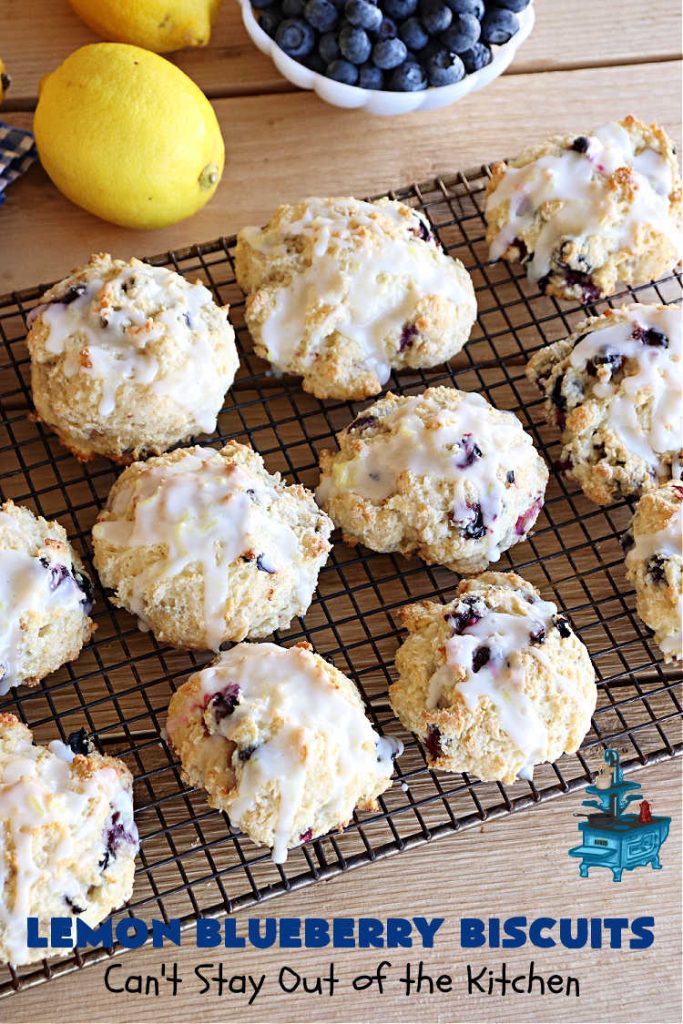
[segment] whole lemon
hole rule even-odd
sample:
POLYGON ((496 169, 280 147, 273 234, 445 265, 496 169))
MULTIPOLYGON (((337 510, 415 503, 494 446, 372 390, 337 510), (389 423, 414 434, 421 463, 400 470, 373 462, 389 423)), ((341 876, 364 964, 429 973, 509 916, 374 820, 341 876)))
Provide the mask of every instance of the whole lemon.
POLYGON ((123 226, 148 229, 162 227, 191 216, 211 198, 221 177, 224 163, 224 144, 214 110, 200 89, 177 66, 145 49, 118 43, 97 43, 79 48, 42 81, 33 125, 40 161, 55 185, 76 204, 106 220, 123 226))
POLYGON ((89 28, 108 40, 130 43, 161 53, 188 47, 203 46, 209 42, 212 25, 222 0, 69 0, 72 7, 89 28))

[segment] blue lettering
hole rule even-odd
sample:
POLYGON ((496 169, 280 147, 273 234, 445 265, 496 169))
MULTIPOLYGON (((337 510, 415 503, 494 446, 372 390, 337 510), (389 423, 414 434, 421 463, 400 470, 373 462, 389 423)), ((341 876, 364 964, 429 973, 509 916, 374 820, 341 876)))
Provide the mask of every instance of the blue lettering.
POLYGON ((476 948, 485 945, 486 939, 484 923, 481 919, 473 918, 462 918, 460 922, 460 942, 461 948, 476 948))
POLYGON ((525 945, 526 941, 526 932, 527 918, 524 916, 518 916, 507 919, 504 926, 504 932, 507 937, 503 940, 502 944, 504 948, 518 948, 525 945))
MULTIPOLYGON (((275 944, 277 936, 277 921, 273 918, 268 918, 262 922, 258 919, 249 919, 248 924, 248 932, 250 944, 256 948, 269 948, 275 944), (265 934, 261 936, 261 926, 265 924, 265 934)), ((284 924, 285 920, 293 920, 291 919, 281 919, 281 928, 284 924)))
POLYGON ((355 948, 354 927, 354 920, 351 918, 336 918, 333 922, 333 946, 336 948, 355 948))
POLYGON ((358 925, 358 946, 362 948, 375 947, 380 948, 384 948, 384 928, 383 924, 380 920, 372 918, 360 918, 358 925))
POLYGON ((576 920, 576 935, 574 935, 572 927, 574 922, 569 918, 561 918, 559 924, 559 933, 561 945, 566 948, 571 949, 584 948, 588 940, 588 920, 585 918, 580 918, 576 920))
POLYGON ((148 936, 148 927, 146 923, 140 919, 136 918, 130 918, 119 921, 116 926, 116 937, 120 944, 126 948, 138 948, 144 944, 148 936))
POLYGON ((543 932, 552 930, 556 923, 556 919, 548 917, 543 917, 533 920, 529 927, 529 940, 535 946, 541 948, 553 948, 556 944, 556 940, 549 935, 544 937, 543 932))
POLYGON ((325 919, 319 918, 305 919, 304 925, 305 931, 305 943, 306 947, 315 948, 321 948, 329 945, 330 940, 329 935, 329 923, 325 919))
POLYGON ((56 917, 51 919, 51 946, 58 948, 73 948, 72 929, 73 918, 69 917, 56 917))
POLYGON ((415 926, 420 934, 422 941, 423 948, 433 948, 434 944, 434 937, 439 929, 443 924, 445 919, 441 918, 436 918, 429 921, 421 917, 415 917, 414 922, 415 926))
POLYGON ((27 917, 27 941, 26 943, 28 948, 46 948, 48 945, 48 939, 40 935, 39 924, 39 919, 36 917, 27 917))
POLYGON ((638 917, 632 923, 631 929, 635 938, 631 938, 629 944, 631 949, 645 949, 650 947, 654 942, 654 929, 655 921, 654 917, 638 917))
POLYGON ((76 944, 78 947, 91 946, 102 946, 109 949, 113 944, 112 924, 111 919, 104 920, 97 928, 92 928, 80 918, 76 918, 76 944))
POLYGON ((166 939, 178 946, 181 944, 181 936, 180 921, 177 919, 172 919, 167 923, 158 919, 153 919, 152 924, 152 944, 154 948, 162 948, 166 939))
POLYGON ((282 918, 280 921, 280 948, 301 948, 300 927, 301 922, 299 918, 282 918))
POLYGON ((386 942, 388 948, 402 947, 409 948, 413 946, 411 935, 412 928, 410 922, 405 919, 399 918, 389 918, 387 921, 387 938, 386 942))
POLYGON ((219 921, 211 918, 199 918, 196 924, 196 944, 198 948, 211 948, 220 945, 221 941, 221 929, 219 921))

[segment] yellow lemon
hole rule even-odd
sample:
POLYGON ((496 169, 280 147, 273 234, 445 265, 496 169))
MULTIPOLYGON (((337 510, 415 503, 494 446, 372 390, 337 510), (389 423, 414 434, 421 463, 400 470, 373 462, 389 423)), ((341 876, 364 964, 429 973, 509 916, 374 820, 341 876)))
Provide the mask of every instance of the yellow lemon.
POLYGON ((7 74, 4 62, 0 58, 0 103, 1 103, 10 85, 11 80, 9 75, 7 74))
POLYGON ((176 65, 144 49, 119 43, 98 43, 79 48, 42 81, 34 121, 34 132, 40 160, 55 185, 76 204, 106 220, 123 226, 150 229, 168 225, 193 215, 214 194, 224 166, 223 138, 213 109, 201 90, 176 65))
POLYGON ((163 53, 187 47, 204 46, 209 42, 212 26, 222 0, 69 0, 72 7, 89 28, 107 40, 122 42, 138 45, 158 53, 163 53))

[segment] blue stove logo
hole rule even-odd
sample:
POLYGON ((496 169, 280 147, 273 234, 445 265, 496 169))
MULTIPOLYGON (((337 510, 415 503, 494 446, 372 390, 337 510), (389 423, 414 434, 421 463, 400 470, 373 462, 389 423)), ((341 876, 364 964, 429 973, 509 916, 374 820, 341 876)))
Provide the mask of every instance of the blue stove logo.
POLYGON ((659 852, 668 835, 671 817, 652 816, 649 802, 642 797, 640 783, 624 780, 618 751, 610 748, 605 751, 604 758, 609 771, 600 775, 594 784, 587 787, 585 792, 598 798, 583 801, 582 806, 597 809, 594 813, 585 814, 587 820, 578 824, 582 835, 582 844, 569 850, 569 856, 581 858, 580 877, 587 878, 590 868, 605 867, 612 871, 614 883, 621 881, 623 871, 651 864, 653 869, 660 870, 659 852), (627 807, 635 801, 641 801, 638 814, 625 812, 627 807))

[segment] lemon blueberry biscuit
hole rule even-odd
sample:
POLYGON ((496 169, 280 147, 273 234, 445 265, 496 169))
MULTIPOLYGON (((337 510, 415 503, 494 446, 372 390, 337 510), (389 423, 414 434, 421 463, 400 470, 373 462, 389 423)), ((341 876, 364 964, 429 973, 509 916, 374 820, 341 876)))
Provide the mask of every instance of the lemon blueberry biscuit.
POLYGON ((67 662, 76 658, 95 628, 89 616, 93 598, 91 583, 62 526, 35 515, 28 509, 9 502, 0 505, 0 694, 6 693, 11 686, 32 685, 67 662))
POLYGON ((445 387, 435 387, 409 398, 389 394, 372 405, 338 435, 339 452, 322 451, 320 458, 322 474, 316 497, 350 542, 360 541, 375 551, 398 551, 466 573, 480 571, 528 534, 541 508, 549 472, 514 414, 494 409, 481 396, 445 387))
POLYGON ((511 782, 518 776, 531 779, 534 765, 576 751, 589 728, 596 700, 594 673, 588 652, 554 604, 543 599, 532 585, 514 573, 488 572, 459 584, 455 599, 446 605, 427 601, 405 607, 402 618, 409 634, 395 656, 399 678, 389 689, 390 702, 401 722, 423 740, 430 765, 443 770, 469 773, 481 779, 511 782))
POLYGON ((45 747, 33 743, 31 731, 12 714, 0 714, 0 959, 20 966, 51 955, 63 955, 64 949, 26 947, 27 916, 38 917, 42 934, 49 932, 50 918, 77 916, 93 927, 130 897, 133 887, 135 859, 139 844, 133 816, 132 777, 122 761, 97 754, 78 754, 60 741, 45 747))
POLYGON ((670 270, 681 257, 681 181, 672 142, 659 126, 647 126, 630 115, 619 122, 607 124, 584 136, 555 136, 541 144, 526 149, 512 162, 495 164, 487 190, 485 214, 491 258, 523 262, 529 279, 549 294, 588 303, 614 292, 619 279, 630 286, 645 283, 670 270))
POLYGON ((403 750, 399 741, 379 737, 365 716, 363 702, 353 682, 302 643, 288 649, 269 643, 241 644, 222 654, 211 666, 193 674, 171 699, 167 724, 168 738, 180 757, 185 780, 207 790, 209 804, 228 813, 232 824, 247 833, 254 841, 272 847, 275 862, 285 861, 288 849, 348 823, 355 808, 375 809, 377 797, 390 786, 394 759, 403 750))
POLYGON ((225 310, 216 306, 208 289, 198 282, 193 284, 166 268, 151 266, 135 259, 125 262, 101 253, 47 292, 33 317, 28 338, 34 403, 39 416, 79 458, 87 459, 98 453, 123 462, 148 452, 159 453, 195 434, 214 431, 225 393, 233 381, 238 364, 234 335, 225 310))
POLYGON ((549 423, 555 421, 562 431, 561 467, 579 482, 587 497, 600 504, 607 504, 622 496, 635 496, 680 473, 681 446, 683 439, 683 363, 681 357, 681 312, 678 307, 633 304, 584 321, 571 336, 539 350, 531 359, 526 373, 544 392, 549 423))
POLYGON ((179 647, 218 649, 224 641, 264 636, 307 611, 320 569, 327 559, 332 522, 318 508, 311 493, 299 485, 286 486, 278 474, 269 475, 260 456, 244 445, 231 441, 221 451, 199 447, 183 449, 128 466, 113 486, 106 506, 93 529, 94 563, 104 586, 114 591, 114 603, 129 610, 161 640, 179 647))
POLYGON ((269 360, 277 371, 303 375, 303 388, 321 398, 363 398, 379 393, 393 369, 433 366, 454 356, 467 341, 477 312, 472 280, 460 262, 444 254, 422 216, 402 203, 385 200, 369 203, 350 198, 312 199, 290 206, 281 206, 265 228, 244 228, 237 237, 236 268, 239 284, 248 296, 245 315, 258 354, 269 360))
POLYGON ((640 497, 630 528, 623 539, 627 552, 625 564, 628 579, 635 584, 638 616, 655 632, 655 640, 663 652, 665 661, 680 660, 683 656, 683 535, 683 482, 672 481, 640 497))

